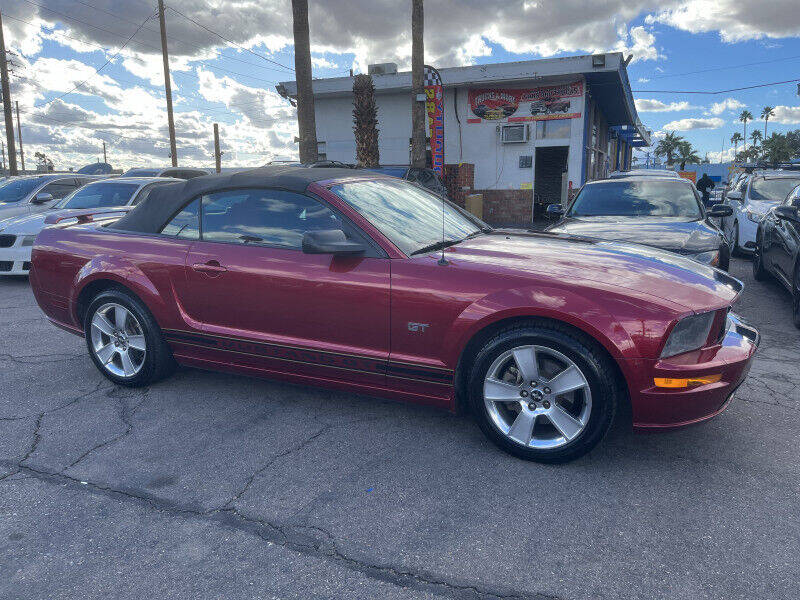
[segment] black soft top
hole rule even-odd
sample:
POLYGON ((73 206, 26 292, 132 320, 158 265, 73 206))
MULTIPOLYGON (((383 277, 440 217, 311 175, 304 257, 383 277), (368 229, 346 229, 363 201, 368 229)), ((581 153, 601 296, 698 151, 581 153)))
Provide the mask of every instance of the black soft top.
POLYGON ((345 168, 305 168, 294 166, 269 166, 259 168, 227 174, 218 174, 203 176, 155 187, 147 198, 113 225, 112 229, 142 233, 157 233, 186 204, 195 197, 224 190, 250 188, 276 188, 303 194, 311 182, 368 174, 377 178, 381 175, 345 168))

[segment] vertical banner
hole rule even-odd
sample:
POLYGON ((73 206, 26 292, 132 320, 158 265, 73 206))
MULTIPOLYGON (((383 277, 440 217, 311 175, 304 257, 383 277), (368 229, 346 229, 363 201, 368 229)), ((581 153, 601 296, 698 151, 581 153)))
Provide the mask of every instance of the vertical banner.
POLYGON ((432 164, 433 169, 442 179, 444 166, 444 108, 443 85, 439 72, 432 66, 424 65, 424 86, 426 97, 426 109, 429 123, 432 164))

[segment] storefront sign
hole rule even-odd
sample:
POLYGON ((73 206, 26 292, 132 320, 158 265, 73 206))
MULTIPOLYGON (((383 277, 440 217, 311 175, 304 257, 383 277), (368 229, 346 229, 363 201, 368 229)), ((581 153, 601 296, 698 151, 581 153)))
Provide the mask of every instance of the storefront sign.
POLYGON ((467 123, 479 123, 484 120, 496 121, 506 119, 510 122, 519 122, 541 120, 577 118, 581 116, 581 112, 574 112, 571 98, 578 98, 583 96, 583 86, 581 81, 568 84, 520 89, 470 89, 468 95, 471 111, 477 118, 468 118, 467 123))
POLYGON ((426 100, 426 107, 429 125, 432 168, 439 176, 443 178, 444 158, 444 104, 442 80, 438 71, 432 66, 424 65, 424 77, 426 100))

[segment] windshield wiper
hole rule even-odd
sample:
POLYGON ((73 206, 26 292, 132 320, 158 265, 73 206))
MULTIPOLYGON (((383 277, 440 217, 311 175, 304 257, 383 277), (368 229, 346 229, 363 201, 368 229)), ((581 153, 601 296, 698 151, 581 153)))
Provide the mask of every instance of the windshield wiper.
POLYGON ((461 239, 457 239, 453 240, 441 240, 437 242, 427 245, 417 250, 413 251, 410 255, 411 256, 422 254, 433 251, 442 249, 456 244, 462 241, 461 239))

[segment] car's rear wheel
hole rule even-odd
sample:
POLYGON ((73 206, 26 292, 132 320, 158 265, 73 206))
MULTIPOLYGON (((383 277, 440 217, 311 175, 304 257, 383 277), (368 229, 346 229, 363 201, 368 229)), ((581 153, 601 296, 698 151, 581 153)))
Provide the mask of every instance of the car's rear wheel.
POLYGON ((739 226, 738 221, 735 221, 732 228, 731 237, 731 255, 735 256, 741 252, 741 249, 739 245, 739 226))
POLYGON ((175 361, 154 318, 140 300, 125 290, 114 288, 99 293, 92 301, 87 309, 84 321, 85 338, 91 358, 102 374, 116 384, 133 387, 148 385, 170 374, 174 368, 175 361))
POLYGON ((795 326, 800 329, 800 259, 795 268, 794 278, 792 289, 792 297, 793 321, 795 326))
POLYGON ((617 397, 616 372, 609 358, 590 340, 555 322, 515 326, 500 332, 487 342, 477 355, 471 375, 469 389, 472 408, 484 433, 503 450, 524 459, 554 463, 572 460, 588 452, 601 440, 610 427, 616 410, 617 397))

